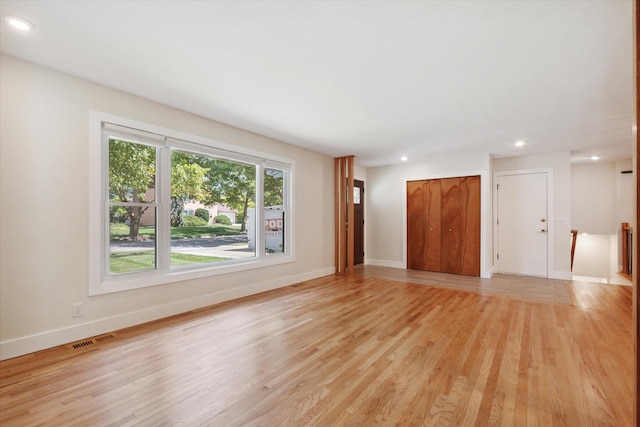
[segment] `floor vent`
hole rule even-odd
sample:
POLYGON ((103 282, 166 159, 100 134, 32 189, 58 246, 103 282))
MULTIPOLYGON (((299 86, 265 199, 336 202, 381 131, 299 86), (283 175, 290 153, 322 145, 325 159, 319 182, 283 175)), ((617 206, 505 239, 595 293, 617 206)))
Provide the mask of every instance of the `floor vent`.
POLYGON ((94 344, 94 341, 92 340, 84 340, 86 341, 79 342, 72 345, 72 346, 74 349, 83 348, 90 345, 94 344))
POLYGON ((102 343, 116 338, 116 334, 107 334, 103 335, 84 340, 79 342, 73 343, 69 346, 73 349, 79 349, 87 347, 96 344, 102 343))
POLYGON ((102 342, 116 338, 115 337, 115 335, 111 334, 106 334, 108 335, 104 335, 94 338, 94 341, 99 343, 102 342))

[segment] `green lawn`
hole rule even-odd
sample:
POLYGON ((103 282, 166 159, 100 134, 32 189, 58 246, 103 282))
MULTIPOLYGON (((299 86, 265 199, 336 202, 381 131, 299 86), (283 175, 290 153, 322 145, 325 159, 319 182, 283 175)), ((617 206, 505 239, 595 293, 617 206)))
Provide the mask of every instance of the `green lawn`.
POLYGON ((205 237, 222 236, 239 235, 244 233, 240 231, 240 225, 232 225, 230 226, 218 224, 214 225, 197 227, 171 227, 171 238, 186 238, 205 237))
MULTIPOLYGON (((128 272, 149 270, 154 268, 155 259, 153 250, 146 250, 142 251, 133 251, 112 253, 110 257, 110 269, 111 273, 121 273, 128 272)), ((171 253, 171 267, 203 263, 207 263, 227 260, 228 258, 177 253, 171 253)))
MULTIPOLYGON (((171 239, 182 238, 194 238, 205 237, 222 236, 239 235, 244 233, 240 231, 240 225, 236 225, 226 226, 228 225, 215 224, 215 225, 196 227, 171 227, 171 239)), ((129 226, 122 224, 111 224, 110 228, 111 240, 120 240, 128 237, 129 233, 129 226)), ((155 227, 140 227, 139 233, 141 237, 153 238, 155 234, 155 227)))

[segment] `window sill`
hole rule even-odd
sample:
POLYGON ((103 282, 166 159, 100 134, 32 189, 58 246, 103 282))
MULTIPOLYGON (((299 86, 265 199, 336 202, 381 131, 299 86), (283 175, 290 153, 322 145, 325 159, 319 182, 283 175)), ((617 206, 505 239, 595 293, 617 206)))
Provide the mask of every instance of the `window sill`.
POLYGON ((295 260, 294 255, 272 255, 259 259, 253 259, 231 264, 217 265, 207 265, 206 267, 196 266, 177 269, 168 273, 155 271, 151 271, 136 273, 129 273, 125 275, 105 277, 101 282, 93 284, 89 287, 89 296, 93 296, 118 292, 183 281, 196 279, 249 270, 294 262, 295 260))

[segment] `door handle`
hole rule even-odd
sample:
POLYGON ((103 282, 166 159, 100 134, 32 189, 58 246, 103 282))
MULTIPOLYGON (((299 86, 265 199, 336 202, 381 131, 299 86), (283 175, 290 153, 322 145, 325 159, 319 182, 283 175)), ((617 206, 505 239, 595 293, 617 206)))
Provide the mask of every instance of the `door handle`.
POLYGON ((544 233, 547 231, 545 229, 541 229, 541 232, 544 233))

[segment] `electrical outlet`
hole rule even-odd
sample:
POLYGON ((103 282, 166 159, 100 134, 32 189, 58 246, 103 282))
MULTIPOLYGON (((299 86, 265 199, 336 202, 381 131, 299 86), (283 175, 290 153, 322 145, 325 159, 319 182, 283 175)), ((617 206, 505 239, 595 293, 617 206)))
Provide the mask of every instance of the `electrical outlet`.
POLYGON ((81 302, 76 303, 72 304, 72 317, 79 317, 83 315, 83 303, 81 302))

